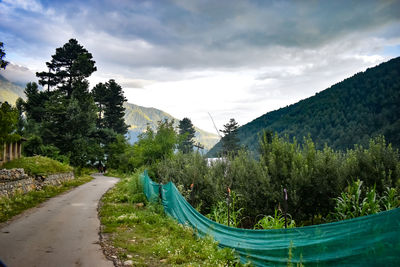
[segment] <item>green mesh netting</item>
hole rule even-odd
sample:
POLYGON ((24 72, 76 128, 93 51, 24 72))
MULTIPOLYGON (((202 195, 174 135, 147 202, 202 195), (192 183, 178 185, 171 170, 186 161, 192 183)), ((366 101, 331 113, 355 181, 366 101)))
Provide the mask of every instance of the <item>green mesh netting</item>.
POLYGON ((183 224, 193 227, 200 236, 211 235, 218 242, 220 247, 228 247, 234 249, 239 255, 242 262, 250 261, 257 266, 301 266, 300 264, 307 266, 399 266, 400 262, 400 208, 373 215, 333 223, 288 229, 268 230, 254 230, 234 228, 219 224, 210 220, 195 210, 183 197, 172 182, 164 185, 155 183, 148 176, 146 171, 141 177, 145 195, 149 201, 158 200, 161 194, 165 212, 183 224))

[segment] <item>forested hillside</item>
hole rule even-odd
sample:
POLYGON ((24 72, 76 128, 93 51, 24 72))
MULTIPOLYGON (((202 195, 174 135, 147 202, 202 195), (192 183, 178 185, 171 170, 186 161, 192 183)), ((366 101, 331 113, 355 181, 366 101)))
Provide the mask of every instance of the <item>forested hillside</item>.
POLYGON ((12 83, 5 78, 0 74, 0 102, 4 102, 6 101, 10 103, 10 104, 14 104, 18 98, 19 97, 25 98, 24 92, 24 88, 21 87, 12 83))
MULTIPOLYGON (((239 128, 238 135, 241 144, 254 152, 258 153, 259 141, 259 136, 264 129, 301 140, 309 134, 319 148, 323 147, 325 143, 335 149, 343 149, 352 148, 354 144, 367 145, 371 137, 383 134, 388 142, 399 148, 400 144, 400 59, 399 57, 357 74, 311 97, 294 104, 266 114, 239 128)), ((209 152, 209 156, 215 156, 222 145, 219 143, 209 152)))
MULTIPOLYGON (((169 114, 161 110, 154 108, 144 107, 129 103, 124 103, 125 111, 125 121, 128 126, 129 124, 128 134, 131 142, 136 142, 138 138, 139 134, 143 133, 146 130, 147 124, 154 130, 156 129, 158 121, 161 121, 166 119, 175 121, 175 126, 180 121, 169 114)), ((219 138, 216 134, 209 133, 200 129, 195 127, 196 132, 195 137, 196 142, 200 142, 207 150, 211 148, 218 142, 219 138)))

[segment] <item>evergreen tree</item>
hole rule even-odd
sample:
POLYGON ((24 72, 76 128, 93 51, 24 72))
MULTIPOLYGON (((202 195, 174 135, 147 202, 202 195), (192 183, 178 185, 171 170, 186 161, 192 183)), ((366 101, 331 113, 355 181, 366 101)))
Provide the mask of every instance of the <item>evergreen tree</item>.
POLYGON ((106 84, 100 83, 95 86, 92 91, 93 96, 98 108, 98 120, 97 124, 99 128, 107 128, 112 129, 115 133, 123 135, 127 133, 127 126, 124 119, 125 111, 123 104, 127 101, 123 94, 122 87, 115 82, 115 80, 111 79, 106 84))
POLYGON ((23 104, 23 108, 25 112, 28 121, 31 120, 35 122, 35 123, 39 123, 46 120, 46 108, 45 104, 49 99, 53 92, 44 92, 39 91, 37 83, 28 83, 24 91, 27 99, 23 104))
POLYGON ((125 109, 123 103, 127 101, 123 94, 122 87, 115 82, 116 81, 112 79, 106 83, 107 91, 106 95, 107 97, 105 104, 104 115, 104 119, 106 128, 113 129, 116 133, 121 134, 127 134, 127 126, 124 119, 125 109))
POLYGON ((56 49, 56 53, 52 56, 52 60, 46 63, 49 70, 48 72, 39 72, 35 74, 39 79, 39 84, 43 86, 47 85, 48 91, 52 87, 57 86, 58 89, 66 93, 67 97, 71 96, 73 89, 73 82, 82 81, 96 71, 95 62, 92 58, 92 54, 90 53, 74 39, 70 39, 64 46, 56 49))
POLYGON ((100 146, 96 125, 97 109, 92 95, 89 91, 89 84, 86 79, 96 68, 92 59, 92 55, 75 40, 72 39, 62 47, 56 49, 56 54, 52 56, 51 62, 46 62, 50 72, 37 73, 40 84, 48 87, 47 91, 39 91, 36 83, 28 83, 25 92, 28 100, 22 105, 27 117, 26 134, 28 138, 28 144, 32 144, 29 151, 53 157, 59 160, 59 154, 75 166, 84 166, 95 163, 99 158, 104 158, 104 152, 100 146), (57 85, 55 90, 49 89, 57 85), (40 148, 34 148, 36 143, 40 148))
POLYGON ((239 125, 235 120, 235 119, 231 118, 229 122, 230 123, 225 124, 223 130, 219 130, 224 133, 224 137, 220 140, 222 141, 223 154, 226 155, 230 153, 236 154, 237 152, 240 148, 239 142, 240 142, 239 138, 237 136, 239 125))
POLYGON ((188 118, 183 118, 179 123, 179 136, 180 142, 178 146, 178 149, 185 154, 193 151, 193 146, 194 142, 193 138, 195 137, 195 130, 193 125, 190 119, 188 118))
POLYGON ((3 42, 0 42, 0 70, 1 68, 5 69, 8 64, 8 62, 4 60, 5 55, 6 55, 4 50, 3 47, 3 42))

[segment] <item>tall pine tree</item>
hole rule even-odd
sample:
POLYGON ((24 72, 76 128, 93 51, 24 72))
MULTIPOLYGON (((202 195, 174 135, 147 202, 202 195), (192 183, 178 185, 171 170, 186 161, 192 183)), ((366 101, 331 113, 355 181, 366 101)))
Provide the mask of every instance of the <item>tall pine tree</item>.
POLYGON ((179 150, 184 153, 189 153, 193 151, 194 140, 193 139, 195 136, 195 130, 193 125, 190 119, 189 118, 185 118, 180 121, 179 122, 179 127, 178 125, 179 131, 179 137, 180 141, 178 147, 179 150))
POLYGON ((41 72, 35 73, 39 79, 39 84, 43 86, 47 86, 48 91, 52 87, 56 86, 62 92, 66 93, 67 97, 71 96, 73 89, 73 83, 75 82, 82 81, 90 76, 93 72, 97 70, 95 66, 95 62, 92 58, 92 54, 87 51, 82 45, 80 45, 76 39, 70 39, 68 43, 64 44, 64 46, 56 49, 56 53, 52 57, 51 61, 46 63, 49 72, 41 72))
POLYGON ((42 149, 33 148, 26 150, 57 158, 59 154, 68 158, 73 166, 83 166, 92 164, 97 161, 98 153, 101 149, 97 141, 97 131, 96 127, 97 109, 92 95, 89 91, 89 84, 86 78, 97 69, 90 53, 74 39, 72 39, 62 47, 56 49, 51 61, 46 63, 50 71, 37 73, 40 85, 47 86, 47 91, 39 91, 36 83, 28 83, 25 92, 28 100, 22 104, 28 120, 26 136, 36 142, 26 142, 41 145, 42 149), (54 86, 55 90, 49 90, 54 86))
POLYGON ((223 154, 226 155, 231 153, 236 154, 240 148, 239 141, 240 141, 238 137, 237 138, 237 133, 239 126, 239 124, 232 117, 228 123, 224 125, 224 129, 220 130, 223 134, 224 132, 224 137, 220 140, 222 140, 223 154))
POLYGON ((93 96, 96 103, 98 107, 99 114, 98 115, 98 127, 112 129, 115 133, 120 134, 126 134, 128 126, 125 123, 124 117, 125 111, 123 104, 127 101, 123 94, 122 87, 115 82, 116 81, 112 79, 104 84, 100 83, 95 86, 92 91, 93 96))

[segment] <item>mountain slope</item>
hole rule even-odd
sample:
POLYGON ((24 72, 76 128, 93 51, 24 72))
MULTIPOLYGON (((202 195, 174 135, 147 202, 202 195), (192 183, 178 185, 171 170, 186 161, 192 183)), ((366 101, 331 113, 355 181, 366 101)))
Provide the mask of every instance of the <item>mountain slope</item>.
POLYGON ((16 85, 12 83, 6 79, 0 74, 0 102, 4 102, 6 101, 10 104, 15 105, 16 100, 20 97, 25 98, 24 89, 23 87, 16 85))
MULTIPOLYGON (((146 129, 148 124, 152 129, 156 129, 157 125, 157 122, 166 119, 173 120, 178 124, 179 120, 175 118, 169 114, 163 111, 153 108, 144 107, 129 103, 125 103, 125 120, 126 124, 130 125, 128 134, 129 134, 131 142, 135 142, 137 139, 139 134, 143 133, 146 129)), ((195 137, 196 141, 204 145, 206 150, 208 150, 214 146, 218 142, 219 138, 217 135, 203 131, 195 126, 196 133, 195 137)))
MULTIPOLYGON (((295 137, 300 140, 309 134, 320 149, 325 143, 336 149, 343 149, 350 148, 356 144, 366 145, 371 137, 382 134, 386 137, 387 141, 400 149, 400 57, 399 57, 357 74, 311 97, 289 106, 265 114, 239 128, 238 133, 242 145, 257 153, 258 145, 258 137, 264 128, 291 137, 295 137)), ((207 155, 215 156, 222 145, 218 143, 207 155)))

